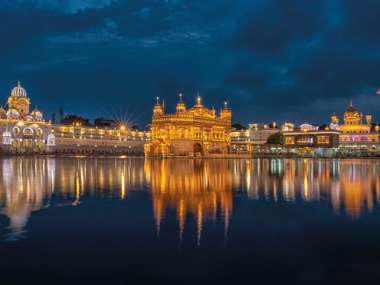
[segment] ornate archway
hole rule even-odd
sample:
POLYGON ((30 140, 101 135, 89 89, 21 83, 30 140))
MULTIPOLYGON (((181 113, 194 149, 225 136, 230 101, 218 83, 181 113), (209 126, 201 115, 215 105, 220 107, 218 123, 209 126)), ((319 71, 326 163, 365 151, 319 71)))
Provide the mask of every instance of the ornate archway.
POLYGON ((201 144, 199 143, 194 143, 193 150, 195 156, 199 155, 203 155, 203 149, 201 144))

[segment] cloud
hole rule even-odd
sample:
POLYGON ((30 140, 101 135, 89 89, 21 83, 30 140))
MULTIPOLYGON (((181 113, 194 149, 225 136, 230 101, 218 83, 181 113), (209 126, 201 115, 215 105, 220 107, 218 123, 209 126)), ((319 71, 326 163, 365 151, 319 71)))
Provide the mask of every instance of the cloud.
POLYGON ((13 0, 16 4, 20 5, 27 4, 32 5, 37 8, 44 9, 54 9, 59 10, 65 13, 74 14, 82 11, 88 9, 100 9, 110 5, 113 2, 117 2, 117 0, 13 0))
POLYGON ((156 95, 164 97, 168 105, 177 101, 177 92, 182 91, 189 102, 198 90, 202 93, 207 103, 216 106, 226 98, 235 110, 235 120, 243 122, 287 119, 317 121, 325 122, 334 108, 344 109, 349 97, 359 102, 368 99, 380 83, 378 68, 380 64, 379 39, 377 18, 380 13, 380 2, 376 0, 326 0, 314 1, 292 0, 238 0, 234 1, 176 0, 136 0, 120 1, 49 0, 32 1, 22 0, 12 1, 0 1, 0 39, 0 80, 2 84, 25 78, 36 97, 49 107, 68 95, 66 102, 77 101, 90 102, 87 108, 97 110, 96 105, 134 105, 145 121, 149 120, 151 103, 156 95), (44 102, 46 96, 52 99, 44 102), (108 97, 111 88, 113 95, 108 97))

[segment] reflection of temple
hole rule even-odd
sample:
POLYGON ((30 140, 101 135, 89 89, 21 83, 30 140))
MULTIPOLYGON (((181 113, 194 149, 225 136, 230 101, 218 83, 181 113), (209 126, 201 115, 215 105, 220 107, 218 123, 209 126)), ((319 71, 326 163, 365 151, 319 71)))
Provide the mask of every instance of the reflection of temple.
POLYGON ((158 232, 164 223, 165 215, 174 210, 178 220, 179 234, 180 238, 193 219, 196 223, 199 241, 204 225, 210 221, 222 221, 227 229, 233 208, 233 195, 245 195, 251 199, 260 199, 278 203, 318 202, 331 204, 336 213, 344 212, 352 219, 358 219, 363 213, 372 211, 380 202, 380 162, 376 160, 319 160, 305 159, 209 160, 184 160, 104 159, 31 158, 3 158, 0 162, 0 212, 9 218, 9 238, 19 238, 23 233, 32 212, 56 205, 77 206, 87 197, 126 199, 131 192, 149 189, 151 194, 153 213, 158 232))
POLYGON ((232 179, 231 162, 226 160, 147 160, 145 163, 145 172, 150 181, 154 216, 159 231, 161 223, 168 209, 176 209, 179 226, 180 235, 181 237, 185 227, 186 218, 189 214, 195 218, 197 225, 198 243, 200 239, 204 221, 209 217, 215 221, 219 213, 223 217, 226 229, 232 212, 233 197, 232 190, 232 179))
POLYGON ((203 105, 201 97, 197 97, 195 105, 188 109, 182 99, 182 95, 180 95, 180 99, 176 107, 176 113, 172 114, 165 113, 164 107, 157 99, 157 104, 154 106, 151 129, 152 133, 152 142, 145 145, 145 152, 147 156, 184 155, 182 156, 201 155, 215 153, 221 154, 228 152, 230 143, 231 117, 231 112, 226 103, 219 116, 217 116, 215 109, 209 109, 203 105))
POLYGON ((265 199, 274 201, 295 202, 299 199, 308 202, 329 200, 336 213, 343 209, 351 218, 357 218, 366 211, 371 211, 375 204, 380 204, 380 177, 378 174, 380 170, 380 163, 375 160, 320 160, 304 159, 300 160, 288 159, 279 159, 267 160, 257 160, 235 161, 233 166, 234 172, 233 189, 240 188, 246 189, 248 197, 255 199, 265 199))
POLYGON ((0 204, 1 212, 9 218, 10 224, 9 229, 10 233, 8 238, 15 239, 21 236, 32 212, 54 205, 78 205, 84 195, 125 199, 130 191, 135 191, 141 189, 145 183, 143 168, 143 160, 121 159, 65 159, 43 158, 10 158, 1 160, 0 169, 0 204))
POLYGON ((0 180, 0 204, 2 209, 2 213, 9 217, 10 223, 9 227, 11 232, 9 236, 10 239, 18 238, 23 232, 23 230, 32 212, 40 209, 46 206, 46 201, 52 194, 54 187, 54 160, 40 160, 16 158, 18 159, 3 159, 1 163, 0 180))

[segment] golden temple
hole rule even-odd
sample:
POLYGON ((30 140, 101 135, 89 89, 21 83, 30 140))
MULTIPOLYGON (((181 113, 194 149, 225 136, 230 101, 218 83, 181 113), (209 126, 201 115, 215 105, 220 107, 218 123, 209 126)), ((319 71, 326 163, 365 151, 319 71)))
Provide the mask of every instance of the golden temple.
POLYGON ((176 112, 172 114, 165 113, 164 105, 160 103, 158 98, 153 110, 153 114, 151 128, 151 142, 145 145, 145 152, 146 156, 168 156, 172 155, 179 156, 201 156, 209 154, 224 154, 229 152, 231 124, 231 111, 228 106, 226 101, 218 117, 214 108, 210 109, 204 106, 202 102, 202 98, 198 95, 194 106, 188 109, 187 108, 180 93, 179 100, 176 106, 176 112))

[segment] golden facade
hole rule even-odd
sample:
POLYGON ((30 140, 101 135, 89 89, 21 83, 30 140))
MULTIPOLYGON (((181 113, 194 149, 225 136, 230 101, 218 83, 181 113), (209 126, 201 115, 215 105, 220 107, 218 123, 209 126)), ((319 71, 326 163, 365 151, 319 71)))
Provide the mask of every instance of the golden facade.
POLYGON ((80 154, 110 154, 143 153, 143 147, 146 142, 150 140, 150 133, 146 132, 129 130, 127 126, 122 125, 117 128, 109 128, 85 127, 76 123, 71 126, 54 124, 44 119, 42 112, 35 108, 30 112, 30 108, 31 102, 25 89, 18 82, 16 87, 13 88, 10 95, 7 100, 7 109, 0 107, 0 133, 1 137, 0 150, 3 153, 57 153, 80 154))
POLYGON ((54 153, 67 153, 88 154, 123 154, 128 153, 133 154, 143 154, 143 147, 146 142, 150 140, 150 136, 149 132, 131 130, 126 127, 110 128, 109 129, 96 127, 82 126, 78 123, 74 123, 73 125, 53 125, 52 129, 55 139, 55 145, 52 149, 54 153))
POLYGON ((379 125, 373 124, 372 119, 372 115, 368 114, 364 116, 363 114, 353 107, 352 103, 351 101, 348 110, 344 113, 343 120, 343 124, 339 125, 339 119, 335 114, 331 118, 331 122, 330 126, 337 128, 340 132, 339 141, 340 139, 340 145, 344 147, 346 146, 359 147, 363 147, 374 146, 380 143, 380 130, 379 125))
POLYGON ((228 160, 145 160, 144 171, 147 179, 150 183, 154 217, 157 229, 157 233, 159 233, 161 223, 169 209, 175 209, 177 216, 179 227, 179 234, 181 238, 185 228, 186 218, 190 215, 195 219, 197 227, 197 241, 200 242, 203 227, 206 220, 210 219, 215 222, 218 215, 222 216, 224 221, 225 231, 227 231, 228 226, 233 207, 232 178, 232 163, 228 160))
POLYGON ((200 156, 208 154, 224 154, 229 152, 231 124, 231 112, 226 103, 220 112, 219 117, 216 113, 215 109, 209 109, 203 105, 201 97, 197 96, 195 105, 188 109, 182 99, 182 94, 176 106, 176 112, 172 114, 165 113, 164 107, 157 98, 157 102, 154 107, 151 128, 151 142, 145 145, 145 154, 148 156, 168 156, 172 155, 187 156, 200 156))

